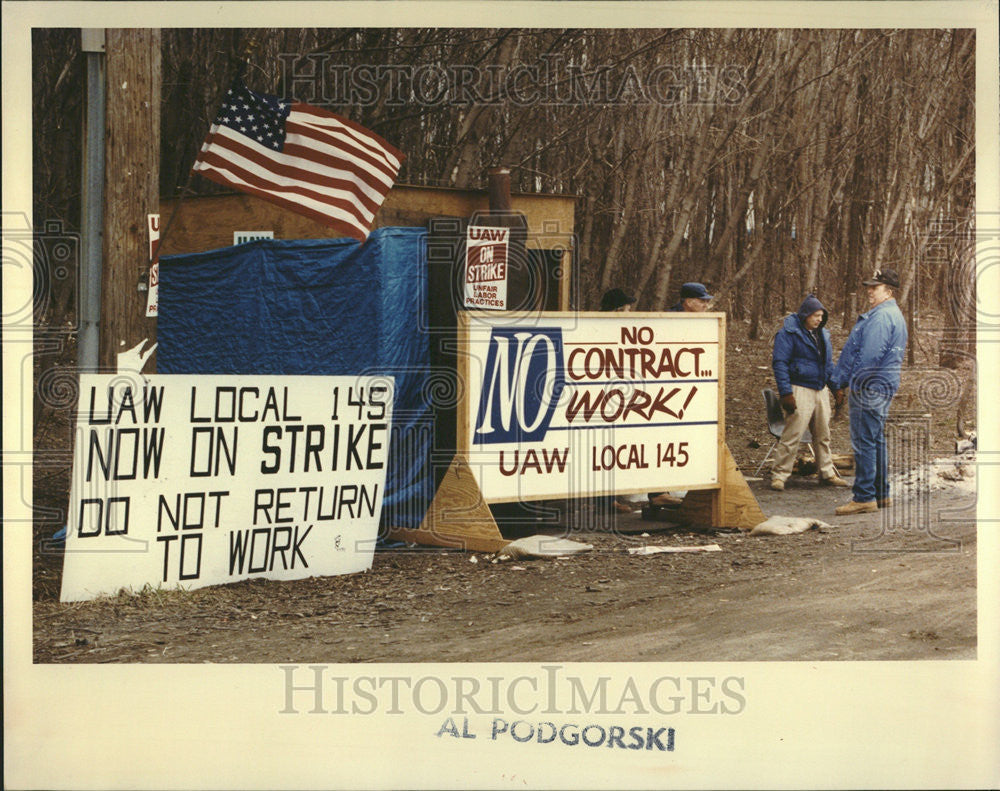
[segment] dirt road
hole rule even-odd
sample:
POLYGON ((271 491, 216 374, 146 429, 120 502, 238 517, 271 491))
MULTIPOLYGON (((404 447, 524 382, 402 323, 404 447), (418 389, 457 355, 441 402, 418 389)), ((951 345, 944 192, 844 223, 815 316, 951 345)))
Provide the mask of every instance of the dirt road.
POLYGON ((636 514, 617 518, 617 532, 568 533, 566 537, 594 544, 594 551, 564 559, 491 562, 487 555, 424 549, 376 552, 373 569, 365 574, 290 582, 254 581, 184 593, 151 591, 78 604, 35 603, 35 662, 246 662, 605 661, 973 659, 976 654, 976 536, 973 494, 956 486, 931 492, 929 530, 915 523, 912 499, 884 512, 845 518, 832 516, 834 506, 848 498, 847 490, 820 488, 814 478, 794 478, 786 493, 775 493, 759 482, 751 484, 765 513, 816 517, 832 527, 789 536, 758 537, 736 532, 702 533, 644 521, 636 514), (629 555, 627 548, 644 545, 696 546, 716 543, 722 551, 684 554, 629 555))

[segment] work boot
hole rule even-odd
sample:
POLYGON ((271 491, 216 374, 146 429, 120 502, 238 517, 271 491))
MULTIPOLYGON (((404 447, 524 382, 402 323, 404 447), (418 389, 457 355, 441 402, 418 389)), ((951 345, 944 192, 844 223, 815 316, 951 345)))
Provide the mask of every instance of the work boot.
POLYGON ((617 500, 615 500, 614 505, 615 510, 619 513, 624 514, 630 514, 636 510, 631 504, 627 503, 617 500))
POLYGON ((848 482, 836 474, 826 478, 821 478, 820 483, 822 485, 828 486, 845 487, 849 486, 848 482))
POLYGON ((678 506, 682 504, 684 500, 673 496, 668 493, 661 493, 654 495, 650 495, 648 499, 651 505, 661 507, 674 506, 678 506))
POLYGON ((835 515, 850 515, 862 513, 875 512, 879 509, 876 501, 862 502, 853 501, 845 505, 835 508, 835 515))
POLYGON ((893 503, 891 496, 886 498, 877 500, 877 508, 883 509, 892 507, 893 503))
POLYGON ((782 479, 771 479, 770 486, 771 489, 777 491, 785 491, 785 483, 782 479))

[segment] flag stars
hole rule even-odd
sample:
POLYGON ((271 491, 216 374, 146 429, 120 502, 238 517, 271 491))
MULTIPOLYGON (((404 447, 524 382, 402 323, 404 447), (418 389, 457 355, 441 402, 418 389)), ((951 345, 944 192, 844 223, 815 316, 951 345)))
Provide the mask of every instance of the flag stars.
POLYGON ((269 149, 279 152, 284 151, 285 135, 285 124, 292 103, 275 96, 257 94, 243 86, 237 85, 227 91, 215 123, 224 126, 269 149))
MULTIPOLYGON (((204 161, 204 156, 214 153, 221 162, 238 163, 246 145, 256 143, 258 152, 276 162, 284 162, 286 153, 290 162, 319 160, 321 152, 315 150, 309 137, 293 139, 295 144, 289 146, 289 152, 284 152, 291 107, 300 105, 277 96, 256 93, 245 86, 239 77, 222 101, 210 143, 205 143, 194 168, 222 183, 241 189, 247 188, 244 183, 231 177, 230 172, 219 165, 204 161), (263 153, 260 148, 266 148, 275 153, 274 157, 263 153), (221 134, 215 134, 222 125, 230 131, 221 134)), ((338 220, 355 238, 364 239, 368 232, 368 224, 360 218, 372 214, 367 209, 369 202, 351 192, 345 192, 343 198, 337 197, 337 211, 341 213, 340 204, 346 201, 357 208, 358 221, 338 220)), ((289 195, 285 178, 265 192, 286 204, 295 204, 297 196, 289 195)), ((292 180, 292 185, 311 186, 315 183, 304 175, 300 180, 292 180)), ((333 219, 333 214, 319 209, 320 213, 333 219)), ((308 172, 308 167, 302 167, 302 173, 308 172)))

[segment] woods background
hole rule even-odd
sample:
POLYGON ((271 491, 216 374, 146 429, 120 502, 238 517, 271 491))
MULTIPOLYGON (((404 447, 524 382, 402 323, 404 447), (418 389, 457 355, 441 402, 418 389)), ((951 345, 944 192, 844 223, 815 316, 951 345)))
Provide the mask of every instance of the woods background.
MULTIPOLYGON (((178 194, 235 69, 234 58, 251 40, 248 85, 328 107, 375 130, 407 154, 400 183, 470 188, 484 187, 484 169, 496 163, 511 167, 514 189, 577 195, 580 287, 589 306, 613 284, 637 293, 640 309, 660 310, 672 303, 676 284, 692 278, 710 283, 731 317, 759 322, 797 306, 805 292, 816 290, 827 305, 849 318, 858 307, 851 298, 861 274, 885 265, 901 271, 903 304, 913 296, 917 309, 941 305, 953 327, 963 323, 962 301, 949 296, 959 281, 971 287, 974 198, 974 33, 964 30, 490 30, 476 29, 250 30, 162 30, 161 195, 178 194)), ((34 31, 34 227, 58 218, 68 230, 79 228, 79 182, 84 69, 77 30, 34 31)), ((201 195, 219 190, 198 177, 190 185, 201 195)), ((54 313, 70 307, 71 300, 53 300, 54 313)))

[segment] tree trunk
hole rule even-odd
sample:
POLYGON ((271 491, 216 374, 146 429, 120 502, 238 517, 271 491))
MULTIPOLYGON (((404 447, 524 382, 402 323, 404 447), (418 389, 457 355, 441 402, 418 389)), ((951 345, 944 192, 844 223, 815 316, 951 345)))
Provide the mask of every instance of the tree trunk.
POLYGON ((620 274, 622 268, 619 259, 623 243, 635 217, 634 205, 636 191, 642 175, 642 154, 633 150, 631 161, 622 176, 620 206, 616 208, 617 219, 614 221, 600 280, 602 291, 611 287, 612 280, 620 274))
POLYGON ((817 147, 815 165, 820 171, 818 180, 813 189, 814 197, 810 224, 811 236, 804 276, 802 297, 816 289, 821 251, 829 213, 831 177, 827 157, 827 142, 823 139, 826 133, 823 129, 819 134, 821 139, 817 147))
MULTIPOLYGON (((482 149, 483 138, 490 129, 498 115, 495 107, 483 104, 477 104, 468 109, 455 142, 453 152, 446 162, 444 178, 453 186, 468 188, 474 184, 476 179, 481 175, 480 159, 483 155, 482 149)), ((519 38, 508 32, 503 39, 498 52, 496 63, 505 67, 513 61, 518 48, 519 38)), ((500 164, 492 161, 492 157, 487 153, 485 159, 488 164, 500 164)))

